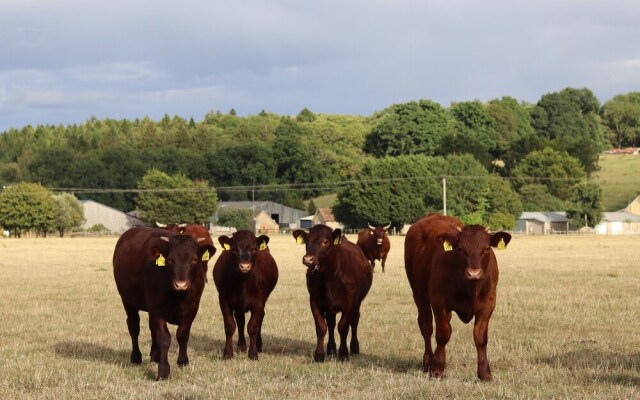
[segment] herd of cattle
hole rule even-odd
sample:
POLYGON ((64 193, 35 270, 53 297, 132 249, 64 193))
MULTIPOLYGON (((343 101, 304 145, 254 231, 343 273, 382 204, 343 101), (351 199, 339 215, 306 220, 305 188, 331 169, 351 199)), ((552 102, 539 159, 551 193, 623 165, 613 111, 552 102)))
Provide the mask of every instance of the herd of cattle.
MULTIPOLYGON (((477 376, 484 381, 492 379, 486 354, 488 323, 496 304, 497 264, 492 248, 504 249, 512 237, 506 232, 491 233, 483 227, 475 225, 464 226, 458 219, 431 213, 412 225, 406 236, 404 250, 406 272, 418 310, 418 324, 425 343, 423 370, 434 377, 442 377, 446 363, 445 347, 451 337, 450 314, 453 310, 465 324, 475 317, 473 335, 477 351, 477 376), (435 321, 436 350, 432 351, 433 317, 435 321)), ((203 226, 169 224, 159 228, 135 227, 125 232, 117 242, 113 255, 114 277, 127 317, 127 324, 132 344, 131 363, 140 364, 142 360, 138 339, 140 328, 139 310, 148 312, 151 335, 151 361, 158 363, 157 379, 166 379, 170 373, 167 353, 172 339, 166 323, 178 325, 176 334, 179 348, 177 365, 188 365, 187 345, 191 326, 197 314, 207 275, 208 262, 217 251, 208 232, 203 226)), ((332 229, 324 225, 317 225, 306 231, 297 229, 291 233, 298 244, 305 244, 306 252, 301 261, 307 267, 306 278, 311 310, 315 322, 317 342, 313 357, 316 362, 324 362, 325 354, 336 355, 342 360, 359 353, 358 328, 361 304, 371 287, 375 260, 381 260, 382 272, 391 245, 387 236, 388 226, 369 227, 359 233, 357 244, 350 242, 339 229, 332 229), (334 333, 337 313, 341 313, 337 328, 341 343, 337 348, 334 333), (324 340, 328 332, 328 340, 325 353, 324 340), (352 337, 347 348, 349 329, 352 337)), ((247 327, 249 337, 248 358, 257 360, 262 348, 261 330, 267 299, 278 282, 278 268, 269 248, 269 237, 264 235, 257 237, 250 231, 241 230, 232 235, 217 238, 223 250, 213 268, 213 279, 218 292, 226 339, 223 355, 224 359, 233 358, 233 334, 238 330, 237 349, 242 352, 248 351, 245 336, 245 313, 251 312, 247 327)))

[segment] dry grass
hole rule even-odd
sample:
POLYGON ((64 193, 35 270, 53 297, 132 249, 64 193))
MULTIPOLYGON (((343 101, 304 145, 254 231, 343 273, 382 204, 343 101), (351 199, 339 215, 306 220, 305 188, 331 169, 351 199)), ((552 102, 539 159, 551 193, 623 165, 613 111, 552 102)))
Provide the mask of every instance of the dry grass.
POLYGON ((124 314, 112 277, 111 258, 116 239, 0 239, 0 317, 3 323, 0 335, 0 399, 108 399, 149 398, 188 399, 211 398, 247 399, 264 398, 325 399, 452 398, 458 399, 497 398, 561 398, 576 399, 609 398, 640 398, 640 302, 639 237, 516 237, 507 251, 498 253, 501 271, 498 305, 490 326, 489 356, 495 381, 481 384, 475 377, 475 354, 470 325, 464 325, 454 316, 452 340, 449 345, 446 377, 441 380, 428 379, 420 370, 423 347, 416 321, 416 311, 405 275, 402 260, 403 237, 394 237, 385 275, 376 270, 372 290, 363 304, 360 333, 362 354, 343 364, 332 359, 323 364, 313 364, 314 331, 300 258, 304 250, 288 236, 276 237, 269 244, 280 268, 280 280, 267 306, 263 335, 265 351, 257 362, 250 362, 243 353, 226 362, 221 359, 224 336, 215 287, 211 283, 206 287, 200 312, 195 322, 190 343, 190 365, 182 370, 176 366, 177 344, 174 337, 170 354, 171 376, 168 381, 154 382, 157 366, 148 362, 149 336, 144 315, 141 338, 144 360, 141 367, 128 364, 130 345, 124 314))

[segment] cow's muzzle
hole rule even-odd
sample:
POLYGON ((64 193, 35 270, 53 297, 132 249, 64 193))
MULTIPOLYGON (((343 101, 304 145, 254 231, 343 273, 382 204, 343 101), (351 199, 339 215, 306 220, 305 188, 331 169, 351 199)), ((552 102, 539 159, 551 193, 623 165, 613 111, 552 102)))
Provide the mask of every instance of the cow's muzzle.
POLYGON ((248 273, 250 272, 252 268, 252 263, 242 262, 238 264, 240 271, 243 273, 248 273))
POLYGON ((484 278, 484 273, 482 269, 480 268, 467 268, 466 271, 466 278, 469 280, 480 280, 484 278))
POLYGON ((173 280, 173 289, 177 291, 185 291, 189 289, 190 285, 190 281, 186 280, 173 280))
POLYGON ((377 244, 378 246, 382 245, 383 241, 382 239, 377 239, 377 244))
POLYGON ((307 255, 303 256, 302 262, 305 266, 310 267, 314 266, 317 264, 313 255, 307 255))

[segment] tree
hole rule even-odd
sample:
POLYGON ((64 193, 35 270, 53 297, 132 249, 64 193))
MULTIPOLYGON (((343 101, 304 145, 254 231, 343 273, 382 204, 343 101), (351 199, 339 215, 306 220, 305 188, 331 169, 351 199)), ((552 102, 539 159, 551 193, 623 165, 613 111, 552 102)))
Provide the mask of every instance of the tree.
POLYGON ((564 201, 549 193, 547 186, 542 184, 524 184, 518 191, 523 207, 523 211, 563 211, 566 207, 564 201))
POLYGON ((559 92, 547 94, 543 96, 532 111, 532 125, 539 135, 547 140, 550 146, 559 151, 564 151, 579 160, 583 168, 588 175, 597 170, 598 157, 604 146, 604 139, 602 127, 598 112, 600 107, 597 99, 589 89, 581 89, 567 88, 559 92))
POLYGON ((579 161, 565 152, 560 152, 550 148, 546 148, 540 151, 535 151, 526 156, 518 166, 514 169, 513 174, 518 178, 515 182, 516 187, 520 188, 525 185, 530 184, 541 184, 547 187, 548 193, 562 200, 568 199, 571 187, 585 177, 585 173, 579 161))
POLYGON ((450 108, 450 112, 455 121, 455 133, 444 139, 443 147, 443 151, 448 154, 471 154, 487 168, 498 154, 498 148, 496 128, 496 122, 483 104, 478 101, 454 103, 450 108))
POLYGON ((405 223, 411 223, 424 215, 427 210, 424 203, 424 196, 427 187, 439 187, 440 178, 434 174, 444 162, 440 157, 434 158, 421 155, 406 155, 395 157, 386 157, 367 161, 360 172, 355 175, 354 182, 347 188, 339 194, 333 209, 334 217, 352 229, 362 227, 368 223, 378 225, 384 225, 390 223, 397 227, 405 223))
POLYGON ((450 118, 449 113, 439 104, 429 100, 421 100, 417 102, 413 101, 407 103, 393 105, 378 116, 378 120, 370 133, 366 138, 364 146, 365 152, 377 157, 406 155, 413 154, 435 155, 441 153, 440 149, 443 138, 449 135, 451 131, 450 118))
POLYGON ((595 228, 595 226, 599 224, 602 219, 602 190, 597 184, 590 182, 581 182, 572 188, 566 211, 570 225, 576 228, 587 227, 595 228))
POLYGON ((299 122, 314 122, 316 119, 316 115, 307 108, 305 106, 299 113, 296 117, 296 121, 299 122))
POLYGON ((137 188, 141 190, 137 199, 137 209, 142 212, 144 221, 149 224, 153 224, 157 221, 179 223, 195 223, 199 224, 208 223, 210 217, 217 211, 218 201, 215 189, 209 187, 206 181, 191 181, 185 176, 180 174, 171 176, 158 170, 150 170, 139 183, 137 188))
POLYGON ((56 204, 51 192, 47 189, 39 184, 29 183, 18 183, 4 189, 0 195, 0 224, 3 228, 13 232, 16 236, 20 236, 22 230, 30 231, 35 230, 46 236, 54 227, 56 204))
POLYGON ((618 95, 604 104, 600 112, 608 132, 608 137, 611 144, 619 148, 626 146, 631 146, 635 147, 640 141, 640 92, 632 92, 622 95, 618 95))
POLYGON ((54 199, 57 205, 54 224, 54 228, 58 231, 60 237, 64 237, 64 232, 80 226, 85 221, 84 214, 84 208, 73 194, 63 193, 62 194, 54 195, 54 199))
POLYGON ((252 211, 247 209, 221 209, 218 214, 218 218, 217 225, 221 226, 230 227, 234 227, 239 230, 249 230, 253 231, 254 227, 252 211))

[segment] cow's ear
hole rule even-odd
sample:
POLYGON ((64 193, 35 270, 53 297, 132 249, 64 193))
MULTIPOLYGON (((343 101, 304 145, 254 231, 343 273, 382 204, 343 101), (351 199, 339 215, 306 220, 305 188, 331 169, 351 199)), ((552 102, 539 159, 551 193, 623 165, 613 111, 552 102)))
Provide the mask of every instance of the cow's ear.
POLYGON ((448 233, 444 233, 438 236, 437 235, 436 241, 438 244, 445 252, 452 251, 457 242, 457 237, 452 235, 448 233))
POLYGON ((231 240, 228 236, 224 235, 218 238, 218 240, 224 250, 228 251, 231 250, 231 240))
POLYGON ((296 239, 296 243, 301 244, 305 244, 306 242, 307 236, 307 232, 303 231, 305 230, 297 229, 299 230, 294 230, 292 233, 293 237, 296 239))
POLYGON ((198 253, 198 257, 203 261, 207 261, 211 258, 212 258, 216 251, 216 249, 213 245, 209 244, 204 244, 199 246, 198 253))
POLYGON ((508 233, 501 231, 492 234, 491 236, 490 243, 492 247, 494 247, 500 250, 506 249, 506 247, 509 243, 511 239, 511 235, 508 233))
POLYGON ((340 229, 334 229, 332 233, 332 236, 334 245, 338 245, 341 243, 342 239, 342 230, 340 229))
POLYGON ((257 238, 257 244, 259 245, 259 249, 262 250, 264 250, 268 248, 268 244, 270 239, 269 237, 265 235, 262 235, 257 238))
POLYGON ((153 243, 150 249, 150 254, 156 261, 156 265, 161 266, 165 266, 165 258, 168 251, 168 247, 169 237, 162 236, 164 237, 157 238, 153 243))

